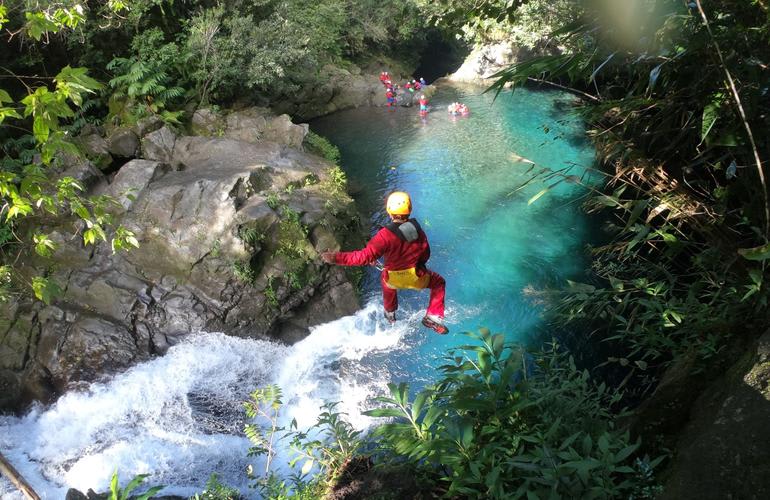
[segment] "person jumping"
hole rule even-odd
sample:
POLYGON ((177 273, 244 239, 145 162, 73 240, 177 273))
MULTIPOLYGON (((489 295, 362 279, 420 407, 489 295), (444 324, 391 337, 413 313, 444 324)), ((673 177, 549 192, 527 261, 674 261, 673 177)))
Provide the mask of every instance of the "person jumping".
POLYGON ((445 297, 445 281, 442 276, 426 267, 430 254, 430 247, 426 235, 416 220, 409 217, 412 211, 411 199, 406 192, 392 192, 387 199, 386 209, 392 221, 379 230, 363 249, 346 252, 322 252, 321 257, 325 263, 347 266, 373 265, 379 257, 384 256, 384 268, 381 274, 381 283, 385 313, 385 317, 391 324, 395 322, 398 305, 397 289, 430 289, 430 297, 426 315, 422 320, 422 324, 442 335, 448 333, 448 328, 444 325, 445 297))

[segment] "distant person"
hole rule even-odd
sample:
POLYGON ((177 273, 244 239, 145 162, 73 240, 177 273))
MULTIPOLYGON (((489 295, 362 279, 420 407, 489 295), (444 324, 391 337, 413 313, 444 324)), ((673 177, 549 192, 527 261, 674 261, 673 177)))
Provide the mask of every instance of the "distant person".
POLYGON ((415 90, 418 91, 420 90, 422 86, 421 83, 415 80, 412 80, 412 84, 415 90))
POLYGON ((322 252, 321 257, 325 263, 347 266, 373 265, 380 257, 384 256, 384 268, 381 274, 381 280, 385 317, 391 324, 395 322, 398 305, 397 289, 430 289, 430 297, 426 315, 422 320, 422 324, 442 335, 448 333, 448 328, 444 325, 445 299, 445 281, 442 276, 426 267, 430 254, 430 248, 427 237, 416 220, 409 217, 412 210, 411 200, 406 192, 393 192, 387 197, 386 209, 392 221, 379 230, 363 249, 347 252, 322 252))
POLYGON ((425 95, 421 95, 419 101, 420 110, 420 114, 424 116, 428 113, 428 101, 425 95))
POLYGON ((422 87, 428 86, 427 85, 427 84, 423 78, 421 77, 420 76, 419 81, 420 83, 422 87))
POLYGON ((392 108, 396 103, 396 95, 393 89, 389 88, 386 92, 385 97, 386 95, 387 106, 388 108, 392 108))

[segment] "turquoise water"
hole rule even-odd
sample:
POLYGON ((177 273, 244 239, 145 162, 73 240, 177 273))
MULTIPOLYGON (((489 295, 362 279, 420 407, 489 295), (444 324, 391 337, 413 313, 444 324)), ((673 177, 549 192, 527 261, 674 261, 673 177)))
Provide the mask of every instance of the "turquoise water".
MULTIPOLYGON (((531 204, 527 201, 556 179, 545 182, 538 180, 517 191, 536 171, 544 167, 554 170, 572 167, 567 174, 581 176, 594 162, 594 151, 584 134, 584 126, 571 107, 572 96, 557 92, 520 90, 502 92, 496 99, 478 86, 442 86, 431 100, 431 113, 423 120, 415 108, 365 108, 337 113, 311 123, 311 129, 333 141, 342 151, 342 163, 359 206, 368 219, 373 232, 387 220, 382 203, 389 192, 402 189, 412 196, 415 215, 428 235, 433 253, 428 265, 447 279, 447 322, 451 334, 443 338, 423 328, 427 341, 415 343, 410 356, 399 355, 399 360, 390 360, 392 373, 405 375, 423 365, 434 365, 450 346, 465 342, 457 333, 484 326, 507 335, 508 339, 526 343, 542 325, 541 310, 525 295, 526 288, 558 284, 581 273, 586 264, 583 248, 592 230, 578 203, 585 189, 565 181, 531 204), (454 100, 466 103, 472 111, 467 117, 450 117, 445 107, 454 100), (516 160, 513 155, 525 158, 536 164, 516 160)), ((414 313, 427 306, 428 292, 399 292, 401 317, 415 321, 414 313)), ((369 268, 364 286, 365 300, 381 302, 377 270, 369 268)))

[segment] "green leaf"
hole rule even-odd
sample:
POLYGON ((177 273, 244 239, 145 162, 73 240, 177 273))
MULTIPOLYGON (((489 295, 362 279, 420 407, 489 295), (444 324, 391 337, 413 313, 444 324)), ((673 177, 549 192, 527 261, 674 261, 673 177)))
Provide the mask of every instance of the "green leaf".
POLYGON ((131 492, 142 484, 149 475, 150 474, 138 474, 124 487, 122 491, 121 498, 128 498, 131 492))
POLYGON ((50 131, 49 122, 44 117, 40 116, 35 116, 33 123, 33 133, 35 137, 38 142, 43 143, 48 139, 50 131))
POLYGON ((423 391, 418 394, 415 398, 413 403, 411 411, 412 419, 416 421, 419 417, 423 406, 428 396, 427 392, 423 391))
POLYGON ((393 417, 397 418, 404 417, 403 413, 400 409, 392 408, 382 408, 378 409, 369 410, 362 413, 365 415, 375 417, 393 417))
POLYGON ((0 5, 0 29, 2 29, 3 25, 8 22, 7 13, 7 9, 4 5, 0 5))
POLYGON ((26 28, 28 34, 37 41, 40 41, 43 35, 49 32, 57 33, 58 29, 56 24, 48 19, 44 13, 40 12, 25 12, 25 16, 27 21, 26 28))
POLYGON ((162 486, 158 485, 160 486, 155 486, 151 488, 144 493, 136 497, 135 500, 147 500, 153 497, 162 490, 165 486, 162 486))
POLYGON ((770 243, 757 247, 738 249, 738 253, 743 257, 749 260, 762 261, 766 260, 770 258, 770 243))
POLYGON ((546 187, 539 192, 528 200, 527 204, 530 205, 547 193, 550 189, 550 187, 546 187))
POLYGON ((701 141, 704 141, 709 134, 713 127, 719 117, 719 111, 722 105, 723 97, 723 93, 716 93, 712 98, 711 102, 705 106, 702 114, 701 135, 701 141))
POLYGON ((111 498, 110 500, 117 500, 119 492, 118 483, 118 473, 116 468, 111 478, 110 486, 111 498))
POLYGON ((310 459, 305 462, 301 470, 301 474, 304 475, 308 474, 311 471, 314 464, 314 460, 310 459))

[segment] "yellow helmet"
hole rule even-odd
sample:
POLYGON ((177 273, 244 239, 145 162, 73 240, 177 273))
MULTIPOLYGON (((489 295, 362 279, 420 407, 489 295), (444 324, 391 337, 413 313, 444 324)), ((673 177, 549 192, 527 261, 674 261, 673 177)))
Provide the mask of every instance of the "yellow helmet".
POLYGON ((390 194, 388 197, 386 204, 386 211, 391 215, 409 215, 412 210, 411 200, 407 193, 398 191, 390 194))

